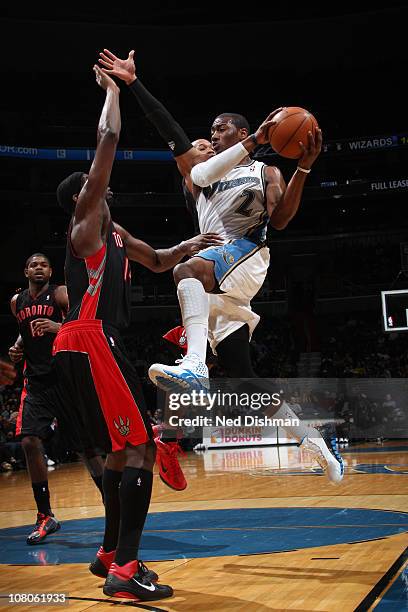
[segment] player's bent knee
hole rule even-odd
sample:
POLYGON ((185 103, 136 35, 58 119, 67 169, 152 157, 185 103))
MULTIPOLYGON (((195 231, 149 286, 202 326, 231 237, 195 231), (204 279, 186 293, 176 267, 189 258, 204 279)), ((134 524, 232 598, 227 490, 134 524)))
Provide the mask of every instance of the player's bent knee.
POLYGON ((173 271, 173 276, 176 284, 183 279, 188 278, 197 278, 197 272, 194 266, 189 263, 191 262, 185 262, 176 265, 173 271))
POLYGON ((193 258, 188 261, 176 265, 173 271, 173 275, 176 285, 182 280, 188 278, 194 278, 202 282, 204 286, 209 284, 213 284, 214 280, 213 275, 213 267, 212 262, 197 258, 193 258))

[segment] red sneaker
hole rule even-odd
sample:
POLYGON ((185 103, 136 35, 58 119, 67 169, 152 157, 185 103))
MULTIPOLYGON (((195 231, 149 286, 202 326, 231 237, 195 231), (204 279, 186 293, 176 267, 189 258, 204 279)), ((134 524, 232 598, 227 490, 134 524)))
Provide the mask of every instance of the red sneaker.
POLYGON ((185 454, 177 442, 165 442, 159 438, 155 438, 155 441, 157 449, 156 461, 159 468, 160 477, 165 484, 171 488, 179 491, 184 490, 187 486, 187 482, 179 463, 177 455, 180 453, 185 456, 185 454))

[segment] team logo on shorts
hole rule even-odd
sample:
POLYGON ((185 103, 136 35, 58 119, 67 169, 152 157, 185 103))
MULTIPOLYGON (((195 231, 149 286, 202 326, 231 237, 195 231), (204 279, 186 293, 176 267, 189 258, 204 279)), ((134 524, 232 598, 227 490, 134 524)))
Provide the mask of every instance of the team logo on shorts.
POLYGON ((228 253, 227 248, 226 250, 225 248, 221 250, 221 253, 222 257, 226 264, 230 266, 234 263, 235 259, 235 258, 232 253, 228 253))
POLYGON ((234 263, 235 259, 233 255, 232 254, 225 251, 223 253, 223 258, 226 264, 231 265, 234 263))
POLYGON ((129 417, 126 418, 126 424, 120 415, 119 416, 119 426, 118 424, 115 420, 115 418, 113 421, 115 426, 119 432, 122 436, 128 436, 130 432, 130 428, 129 423, 130 425, 129 417))

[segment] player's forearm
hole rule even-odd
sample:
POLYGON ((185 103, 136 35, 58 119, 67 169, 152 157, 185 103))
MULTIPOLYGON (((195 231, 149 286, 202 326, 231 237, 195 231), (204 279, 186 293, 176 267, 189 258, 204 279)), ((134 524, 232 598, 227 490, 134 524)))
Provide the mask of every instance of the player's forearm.
POLYGON ((168 249, 158 249, 155 251, 157 259, 157 264, 154 270, 156 272, 163 272, 173 268, 177 264, 186 256, 187 250, 184 242, 181 243, 168 249))
POLYGON ((194 166, 191 171, 191 179, 194 184, 202 188, 206 187, 221 179, 247 156, 249 151, 242 142, 240 142, 205 161, 194 166))
POLYGON ((121 119, 119 101, 119 88, 114 89, 109 87, 106 92, 106 96, 104 105, 101 114, 98 126, 98 131, 97 135, 98 145, 103 138, 111 138, 117 143, 119 139, 121 127, 121 119))
POLYGON ((137 78, 129 84, 129 88, 136 98, 146 117, 155 127, 170 148, 175 158, 184 154, 193 146, 182 128, 175 120, 166 108, 144 87, 139 78, 137 78))
POLYGON ((279 230, 284 229, 296 214, 300 205, 304 187, 305 181, 307 175, 299 171, 295 171, 279 203, 270 216, 270 223, 275 229, 279 230))

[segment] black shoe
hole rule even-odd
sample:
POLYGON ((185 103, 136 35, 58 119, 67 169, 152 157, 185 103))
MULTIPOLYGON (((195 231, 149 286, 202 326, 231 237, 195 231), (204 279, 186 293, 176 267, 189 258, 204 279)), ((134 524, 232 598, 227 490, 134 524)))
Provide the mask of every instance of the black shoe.
MULTIPOLYGON (((102 546, 98 551, 95 560, 89 564, 89 570, 92 574, 105 579, 108 575, 110 566, 114 561, 116 550, 106 553, 102 546)), ((139 566, 138 573, 150 582, 154 582, 158 581, 159 577, 154 571, 147 568, 142 561, 139 561, 139 566)))
POLYGON ((41 543, 47 536, 59 530, 61 527, 60 523, 57 521, 53 515, 46 515, 38 512, 37 517, 37 521, 33 531, 27 538, 27 544, 32 545, 41 543))
POLYGON ((140 564, 137 560, 128 563, 123 566, 119 566, 115 563, 112 563, 103 590, 104 594, 113 597, 125 598, 143 601, 151 601, 173 596, 173 589, 169 586, 156 584, 148 580, 142 572, 139 572, 140 564))

